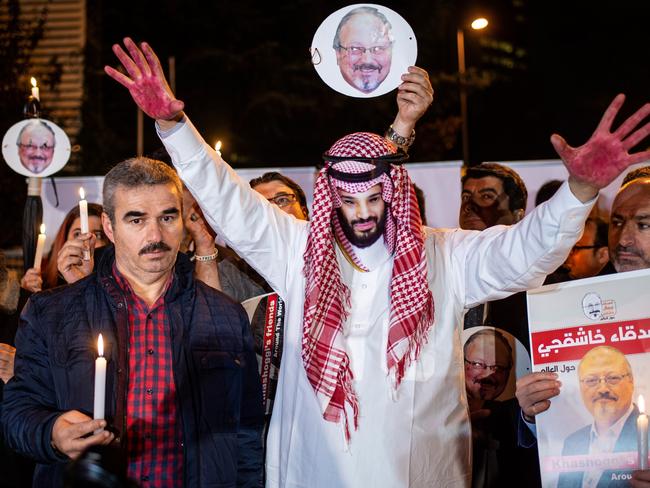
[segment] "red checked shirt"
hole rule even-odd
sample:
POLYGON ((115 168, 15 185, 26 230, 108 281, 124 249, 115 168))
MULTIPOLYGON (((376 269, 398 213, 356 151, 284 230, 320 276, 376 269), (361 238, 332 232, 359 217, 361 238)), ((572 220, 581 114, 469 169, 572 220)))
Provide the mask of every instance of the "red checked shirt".
POLYGON ((173 280, 171 275, 160 298, 149 309, 145 302, 134 293, 130 285, 114 266, 113 273, 119 286, 125 293, 129 319, 129 382, 127 396, 127 408, 128 476, 142 487, 175 487, 183 485, 183 462, 182 427, 178 417, 174 376, 172 366, 172 348, 170 336, 170 324, 164 306, 164 295, 173 280))

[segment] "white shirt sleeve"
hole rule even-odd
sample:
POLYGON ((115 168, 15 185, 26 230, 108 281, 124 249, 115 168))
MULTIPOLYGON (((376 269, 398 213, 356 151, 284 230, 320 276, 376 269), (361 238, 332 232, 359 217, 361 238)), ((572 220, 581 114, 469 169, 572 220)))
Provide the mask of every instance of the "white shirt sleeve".
POLYGON ((467 308, 486 302, 503 298, 511 294, 540 286, 547 275, 554 271, 566 258, 572 247, 582 234, 585 222, 597 198, 584 204, 575 198, 566 181, 551 199, 537 207, 519 223, 511 226, 495 226, 480 232, 472 231, 456 231, 452 238, 453 252, 457 267, 464 274, 465 304, 467 308))
POLYGON ((261 195, 250 188, 249 184, 241 179, 235 172, 203 139, 188 118, 184 117, 173 129, 163 132, 157 127, 159 135, 185 185, 195 197, 211 226, 223 239, 231 247, 266 279, 270 286, 282 296, 286 296, 288 273, 288 264, 298 258, 295 253, 300 253, 304 245, 299 244, 305 239, 308 224, 289 215, 270 203, 261 195))

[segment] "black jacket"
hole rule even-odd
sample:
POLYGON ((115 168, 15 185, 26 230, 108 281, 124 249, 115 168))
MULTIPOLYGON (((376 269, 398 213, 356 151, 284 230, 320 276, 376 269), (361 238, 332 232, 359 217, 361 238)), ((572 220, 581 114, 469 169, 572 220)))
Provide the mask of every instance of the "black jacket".
MULTIPOLYGON (((126 406, 128 375, 128 316, 125 297, 112 275, 114 253, 111 248, 96 267, 97 271, 79 282, 33 295, 23 311, 16 339, 15 377, 6 385, 2 409, 2 426, 7 443, 13 448, 34 458, 37 462, 33 486, 60 486, 63 472, 68 460, 54 450, 50 444, 52 427, 60 413, 75 409, 92 416, 96 339, 100 332, 104 337, 107 366, 106 391, 106 420, 115 432, 117 442, 126 447, 126 406)), ((185 486, 258 486, 261 475, 262 460, 260 435, 263 418, 260 381, 247 317, 241 306, 193 277, 191 263, 180 253, 174 270, 175 278, 165 295, 165 307, 169 318, 178 411, 183 431, 185 486)))

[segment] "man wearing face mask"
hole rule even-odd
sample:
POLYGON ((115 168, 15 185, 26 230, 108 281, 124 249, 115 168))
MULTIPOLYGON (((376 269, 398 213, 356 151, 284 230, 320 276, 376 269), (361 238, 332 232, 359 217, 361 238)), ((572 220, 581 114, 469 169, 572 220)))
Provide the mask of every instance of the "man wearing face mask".
POLYGON ((527 198, 527 190, 521 177, 511 168, 495 163, 484 163, 467 169, 461 179, 462 185, 461 206, 459 218, 459 224, 462 229, 473 230, 484 230, 489 227, 500 224, 509 225, 517 222, 524 217, 527 198))
MULTIPOLYGON (((467 168, 461 179, 462 185, 461 204, 459 218, 459 225, 461 229, 482 231, 496 225, 510 225, 518 222, 524 217, 527 198, 527 190, 522 178, 513 170, 497 163, 483 163, 478 166, 467 168)), ((528 342, 527 319, 525 307, 525 295, 519 294, 503 300, 480 305, 469 310, 465 316, 464 329, 483 325, 487 321, 498 324, 525 344, 528 342), (512 311, 515 306, 516 312, 512 311)))
MULTIPOLYGON (((473 486, 477 488, 508 485, 516 481, 529 486, 540 485, 536 451, 519 448, 516 443, 517 411, 516 402, 501 402, 484 404, 470 401, 475 395, 468 384, 467 391, 473 430, 473 486)), ((459 224, 462 229, 481 231, 499 225, 513 225, 524 217, 527 198, 527 189, 521 177, 511 168, 495 163, 483 163, 466 169, 461 179, 462 189, 459 224)), ((479 305, 468 310, 464 320, 464 328, 468 329, 485 325, 495 325, 511 334, 528 347, 528 336, 525 292, 521 292, 504 299, 479 305)), ((469 374, 466 367, 466 379, 469 374)))

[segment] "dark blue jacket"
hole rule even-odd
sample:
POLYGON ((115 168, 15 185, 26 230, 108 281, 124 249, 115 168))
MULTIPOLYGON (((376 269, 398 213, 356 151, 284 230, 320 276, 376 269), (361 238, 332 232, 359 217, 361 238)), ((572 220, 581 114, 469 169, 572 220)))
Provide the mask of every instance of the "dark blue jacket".
MULTIPOLYGON (((2 409, 2 426, 7 443, 13 448, 34 458, 38 463, 34 477, 34 486, 61 486, 62 475, 68 460, 51 447, 51 435, 53 424, 60 413, 75 409, 92 416, 97 334, 103 333, 107 363, 106 396, 106 420, 116 434, 116 441, 126 447, 126 407, 128 374, 128 317, 125 297, 111 274, 115 255, 111 251, 105 254, 92 275, 72 285, 34 294, 24 309, 16 338, 15 376, 5 387, 2 409)), ((193 277, 191 263, 180 253, 174 270, 175 278, 165 295, 165 305, 170 324, 177 407, 182 422, 184 454, 184 484, 188 487, 214 487, 259 486, 263 461, 260 435, 263 418, 260 381, 247 317, 241 306, 193 277)))
MULTIPOLYGON (((625 452, 633 452, 637 450, 637 443, 636 422, 639 412, 635 405, 633 411, 624 424, 620 434, 615 444, 613 453, 625 452)), ((588 454, 590 445, 591 425, 588 425, 583 428, 575 432, 565 439, 562 456, 588 454)), ((598 483, 597 488, 629 487, 632 469, 625 469, 613 470, 604 470, 598 483)), ((582 488, 583 484, 584 471, 561 473, 558 482, 558 488, 582 488)))

